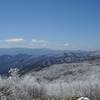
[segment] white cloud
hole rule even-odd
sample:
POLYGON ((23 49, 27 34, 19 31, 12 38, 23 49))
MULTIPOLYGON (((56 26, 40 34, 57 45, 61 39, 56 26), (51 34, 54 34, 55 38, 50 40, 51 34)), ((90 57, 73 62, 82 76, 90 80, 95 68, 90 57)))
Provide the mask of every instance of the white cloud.
POLYGON ((44 43, 48 41, 42 40, 32 39, 32 42, 35 43, 44 43))
POLYGON ((43 48, 47 47, 48 41, 47 41, 40 39, 41 40, 38 39, 26 40, 22 38, 9 38, 5 40, 0 40, 0 47, 5 48, 10 48, 11 46, 11 48, 15 47, 28 48, 43 48))
POLYGON ((47 40, 41 39, 36 39, 34 38, 30 40, 26 40, 22 38, 9 38, 5 40, 1 40, 0 43, 0 47, 4 48, 7 47, 5 48, 10 48, 11 46, 11 48, 15 47, 28 48, 45 48, 60 49, 71 49, 72 47, 72 45, 69 45, 66 41, 63 45, 62 43, 48 42, 47 40))
POLYGON ((38 41, 36 39, 32 39, 32 42, 35 43, 38 41))
POLYGON ((48 41, 42 40, 37 41, 40 43, 44 43, 48 41))
POLYGON ((70 45, 67 43, 65 43, 64 46, 67 47, 70 45))
POLYGON ((32 41, 33 45, 42 47, 43 46, 47 46, 47 41, 43 40, 32 39, 32 41))
POLYGON ((13 38, 5 40, 5 42, 12 43, 23 42, 25 40, 22 38, 13 38))

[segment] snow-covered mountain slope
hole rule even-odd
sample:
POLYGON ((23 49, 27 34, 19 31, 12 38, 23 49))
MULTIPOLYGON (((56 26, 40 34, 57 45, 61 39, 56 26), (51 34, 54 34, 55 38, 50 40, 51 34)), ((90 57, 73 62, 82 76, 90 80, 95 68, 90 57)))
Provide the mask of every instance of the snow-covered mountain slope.
POLYGON ((61 64, 57 65, 59 64, 57 64, 43 69, 39 71, 32 71, 32 74, 36 77, 42 80, 45 79, 49 81, 53 81, 61 79, 67 82, 70 82, 80 80, 88 80, 94 78, 92 79, 97 78, 99 78, 100 80, 100 62, 99 65, 97 61, 92 61, 94 62, 89 62, 75 63, 65 64, 67 63, 61 64))

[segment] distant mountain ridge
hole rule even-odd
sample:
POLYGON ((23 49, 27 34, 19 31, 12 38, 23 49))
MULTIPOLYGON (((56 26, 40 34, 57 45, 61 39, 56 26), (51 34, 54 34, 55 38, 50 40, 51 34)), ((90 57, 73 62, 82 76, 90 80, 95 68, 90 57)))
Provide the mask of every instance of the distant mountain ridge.
POLYGON ((80 62, 90 60, 100 59, 100 55, 99 51, 91 51, 93 52, 85 51, 81 51, 77 50, 79 51, 73 50, 74 51, 60 50, 62 51, 58 50, 42 49, 33 49, 17 48, 11 48, 9 49, 0 49, 0 74, 6 74, 9 70, 11 68, 16 68, 20 69, 20 73, 23 74, 32 70, 36 70, 34 71, 41 70, 43 68, 56 64, 70 63, 75 62, 80 62))
POLYGON ((22 54, 35 55, 39 55, 52 54, 60 53, 63 51, 61 50, 55 50, 43 48, 39 49, 38 48, 34 49, 30 48, 0 48, 0 55, 13 55, 22 54))

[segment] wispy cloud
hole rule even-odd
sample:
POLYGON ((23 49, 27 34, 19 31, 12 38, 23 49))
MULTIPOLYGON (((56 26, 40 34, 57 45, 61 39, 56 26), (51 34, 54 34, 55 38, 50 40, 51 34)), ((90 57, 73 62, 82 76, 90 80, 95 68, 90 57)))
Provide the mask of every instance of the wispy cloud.
POLYGON ((34 43, 37 43, 37 40, 36 39, 32 39, 33 44, 34 43))
POLYGON ((69 43, 64 43, 64 46, 67 47, 69 46, 69 43))
POLYGON ((42 46, 46 46, 47 45, 47 41, 46 40, 42 40, 32 39, 32 43, 33 45, 37 45, 40 46, 38 45, 42 46))
POLYGON ((11 38, 3 41, 6 41, 4 42, 12 43, 23 42, 25 40, 22 38, 11 38))
POLYGON ((60 49, 73 49, 74 48, 71 43, 69 46, 69 43, 65 42, 66 43, 59 43, 61 42, 57 43, 58 42, 54 43, 56 42, 52 42, 42 39, 35 39, 35 38, 28 40, 30 39, 26 39, 19 37, 21 38, 14 37, 16 38, 9 38, 5 40, 0 40, 0 48, 11 48, 15 47, 28 48, 45 48, 60 49))
POLYGON ((35 43, 44 43, 48 41, 42 40, 32 39, 32 42, 35 43))

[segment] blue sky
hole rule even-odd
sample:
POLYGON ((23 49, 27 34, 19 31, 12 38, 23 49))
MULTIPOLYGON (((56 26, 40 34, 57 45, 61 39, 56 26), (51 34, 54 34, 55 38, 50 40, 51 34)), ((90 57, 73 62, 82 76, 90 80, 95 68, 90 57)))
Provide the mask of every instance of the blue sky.
POLYGON ((0 0, 0 46, 1 48, 8 47, 23 47, 42 48, 65 49, 92 49, 100 49, 100 4, 100 0, 0 0))

